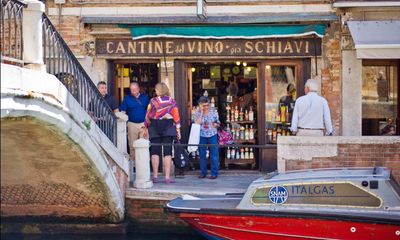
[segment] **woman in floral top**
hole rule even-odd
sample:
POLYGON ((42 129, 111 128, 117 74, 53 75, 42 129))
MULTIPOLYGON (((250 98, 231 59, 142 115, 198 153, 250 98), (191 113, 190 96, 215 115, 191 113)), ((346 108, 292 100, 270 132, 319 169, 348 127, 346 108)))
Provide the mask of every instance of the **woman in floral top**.
MULTIPOLYGON (((195 121, 201 126, 200 131, 200 144, 218 144, 218 133, 217 129, 220 123, 217 111, 214 109, 210 109, 210 105, 208 97, 201 97, 199 100, 199 108, 195 114, 195 121)), ((218 147, 209 147, 210 154, 211 168, 211 174, 210 179, 216 179, 218 176, 219 163, 218 156, 218 147)), ((198 178, 205 178, 207 174, 206 151, 206 147, 199 147, 200 161, 201 174, 198 178)))

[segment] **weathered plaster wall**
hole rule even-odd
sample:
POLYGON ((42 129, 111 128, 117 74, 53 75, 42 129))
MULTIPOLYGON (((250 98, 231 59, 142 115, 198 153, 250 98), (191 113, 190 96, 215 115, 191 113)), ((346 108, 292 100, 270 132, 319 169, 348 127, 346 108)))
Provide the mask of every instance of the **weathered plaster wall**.
POLYGON ((343 98, 342 102, 343 106, 342 114, 343 124, 343 129, 342 136, 361 136, 362 109, 361 86, 361 79, 362 65, 361 60, 356 58, 356 52, 353 50, 343 50, 342 53, 343 64, 342 71, 342 77, 343 81, 342 94, 343 98))

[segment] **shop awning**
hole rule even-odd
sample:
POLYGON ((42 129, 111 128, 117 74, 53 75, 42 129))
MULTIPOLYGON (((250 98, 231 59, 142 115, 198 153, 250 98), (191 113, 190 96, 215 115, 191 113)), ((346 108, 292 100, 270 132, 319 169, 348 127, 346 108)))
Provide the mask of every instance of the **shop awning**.
POLYGON ((357 58, 364 59, 400 59, 400 21, 347 21, 352 37, 354 41, 357 54, 357 58))
POLYGON ((155 37, 167 37, 190 38, 215 39, 239 38, 244 39, 269 38, 274 37, 296 37, 316 34, 315 35, 322 38, 325 32, 326 25, 322 24, 312 24, 310 25, 189 25, 177 25, 173 26, 169 25, 131 25, 129 26, 133 39, 137 39, 155 37))

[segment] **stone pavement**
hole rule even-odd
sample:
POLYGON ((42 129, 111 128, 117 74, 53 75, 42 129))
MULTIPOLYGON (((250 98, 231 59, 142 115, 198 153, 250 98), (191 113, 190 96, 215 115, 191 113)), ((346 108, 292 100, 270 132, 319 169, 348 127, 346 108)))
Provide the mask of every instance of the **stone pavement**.
POLYGON ((219 176, 216 180, 211 180, 207 178, 203 179, 198 179, 199 171, 191 171, 182 176, 184 177, 178 176, 175 179, 176 182, 171 184, 166 184, 163 182, 164 178, 159 178, 160 183, 155 183, 153 187, 149 189, 138 189, 131 187, 126 190, 126 198, 137 199, 147 199, 170 200, 183 194, 200 195, 215 195, 229 193, 238 193, 245 192, 249 184, 256 179, 267 175, 258 171, 221 171, 219 176))

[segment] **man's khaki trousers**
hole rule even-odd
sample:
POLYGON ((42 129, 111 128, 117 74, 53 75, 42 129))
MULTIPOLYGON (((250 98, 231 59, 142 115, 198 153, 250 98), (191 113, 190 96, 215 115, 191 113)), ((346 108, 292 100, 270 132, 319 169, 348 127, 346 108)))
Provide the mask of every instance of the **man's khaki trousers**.
POLYGON ((324 132, 323 130, 319 130, 303 129, 298 129, 298 131, 296 135, 297 136, 324 136, 324 132))
POLYGON ((133 160, 135 159, 135 152, 133 146, 133 142, 140 138, 143 138, 144 128, 142 128, 144 125, 144 123, 138 123, 128 122, 128 138, 130 153, 130 159, 133 160))

